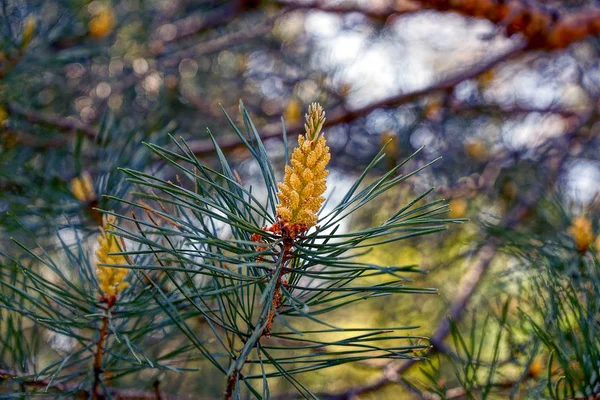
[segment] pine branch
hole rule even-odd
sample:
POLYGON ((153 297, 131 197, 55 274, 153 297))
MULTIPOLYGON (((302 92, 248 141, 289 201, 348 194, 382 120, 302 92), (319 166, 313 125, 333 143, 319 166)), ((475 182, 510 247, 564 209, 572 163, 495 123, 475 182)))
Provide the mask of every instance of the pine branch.
MULTIPOLYGON (((175 51, 165 58, 163 63, 173 65, 177 65, 181 59, 192 58, 202 55, 211 54, 240 43, 245 43, 250 39, 262 36, 271 32, 276 21, 282 16, 293 10, 292 6, 281 10, 275 15, 266 19, 262 22, 251 27, 250 28, 227 34, 215 39, 202 42, 190 48, 183 50, 175 51)), ((158 54, 162 53, 164 49, 159 49, 158 54)))
POLYGON ((576 42, 591 36, 600 34, 600 7, 588 7, 575 12, 564 14, 558 10, 520 0, 509 0, 500 2, 493 0, 481 0, 474 3, 469 0, 413 0, 425 9, 433 9, 441 11, 451 11, 467 16, 487 19, 502 28, 509 36, 519 34, 526 38, 528 49, 551 50, 563 49, 576 42))
POLYGON ((94 379, 91 392, 93 400, 98 400, 98 388, 101 380, 102 370, 102 357, 104 350, 104 346, 108 333, 109 316, 108 315, 116 298, 113 295, 112 301, 109 301, 107 306, 106 315, 103 317, 99 331, 99 339, 98 339, 96 352, 94 358, 94 364, 93 369, 94 375, 94 379))
MULTIPOLYGON (((44 388, 48 388, 48 391, 54 391, 60 393, 70 393, 74 398, 81 399, 89 399, 91 392, 84 389, 79 389, 74 386, 62 383, 56 383, 49 379, 38 379, 34 376, 21 374, 5 369, 0 369, 0 384, 3 380, 8 382, 13 381, 21 384, 26 387, 44 388)), ((117 398, 121 400, 154 400, 158 399, 167 400, 187 400, 189 397, 167 394, 159 394, 163 397, 157 397, 157 390, 155 385, 154 390, 150 391, 137 390, 133 389, 109 388, 107 390, 113 398, 117 398)), ((107 400, 108 397, 100 394, 97 398, 99 400, 107 400)))
POLYGON ((229 23, 234 18, 258 6, 258 2, 253 0, 234 0, 213 10, 207 12, 203 11, 194 15, 188 16, 172 23, 176 30, 176 35, 168 40, 157 43, 162 46, 168 43, 184 39, 229 23))
MULTIPOLYGON (((487 19, 491 22, 496 24, 510 36, 517 34, 523 35, 528 42, 527 49, 555 50, 565 48, 571 44, 591 36, 600 34, 600 7, 588 7, 575 12, 564 13, 559 10, 544 5, 522 0, 509 0, 505 1, 487 0, 479 0, 475 2, 471 0, 411 0, 402 2, 392 2, 376 8, 368 8, 357 6, 345 6, 331 5, 323 1, 314 1, 301 4, 302 8, 319 10, 324 12, 343 13, 357 12, 376 20, 386 20, 391 17, 430 9, 445 12, 455 12, 470 17, 487 19)), ((282 4, 300 6, 296 3, 288 1, 281 1, 282 4)))
POLYGON ((98 134, 98 130, 95 128, 70 118, 65 118, 52 114, 26 109, 15 103, 9 103, 7 106, 9 113, 22 117, 32 123, 46 125, 54 128, 60 131, 71 134, 78 132, 82 133, 90 139, 94 140, 98 134))

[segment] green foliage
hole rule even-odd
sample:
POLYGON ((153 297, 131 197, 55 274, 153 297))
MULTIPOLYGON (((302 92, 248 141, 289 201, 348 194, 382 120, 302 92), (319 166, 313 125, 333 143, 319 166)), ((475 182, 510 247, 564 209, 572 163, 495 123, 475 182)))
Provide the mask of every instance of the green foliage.
POLYGON ((121 384, 128 375, 139 376, 144 369, 182 371, 194 360, 206 360, 225 376, 223 382, 232 397, 239 398, 249 393, 259 398, 270 398, 269 382, 278 376, 286 379, 303 397, 318 398, 296 375, 347 363, 378 359, 420 359, 419 352, 429 347, 423 337, 409 335, 414 326, 346 328, 327 318, 332 311, 374 298, 416 294, 436 294, 435 289, 412 286, 408 274, 423 273, 414 266, 377 265, 353 259, 372 247, 445 230, 447 205, 442 201, 424 201, 430 190, 407 202, 375 227, 341 230, 341 222, 394 187, 413 176, 428 165, 409 173, 401 173, 404 162, 368 184, 365 179, 385 156, 382 149, 338 203, 329 205, 321 212, 317 228, 292 241, 264 229, 275 221, 277 176, 256 129, 242 105, 244 133, 232 123, 234 130, 260 168, 261 182, 245 187, 215 141, 220 166, 216 169, 201 162, 183 140, 173 140, 174 147, 145 144, 152 154, 171 168, 148 173, 146 169, 122 168, 131 190, 106 196, 107 204, 114 205, 119 224, 108 231, 124 239, 123 255, 128 257, 132 286, 125 290, 112 309, 99 302, 93 255, 87 250, 80 230, 70 227, 75 244, 66 244, 64 231, 59 231, 59 247, 49 252, 21 245, 24 255, 17 257, 4 256, 1 268, 3 317, 13 325, 15 318, 32 321, 35 333, 19 346, 8 346, 18 340, 19 330, 8 329, 4 340, 10 352, 8 368, 24 372, 19 381, 34 378, 48 383, 37 392, 65 387, 68 393, 89 393, 94 372, 90 365, 97 342, 102 319, 108 315, 110 334, 102 364, 104 393, 110 393, 109 384, 121 384), (40 330, 49 331, 72 343, 69 351, 55 351, 48 362, 39 365, 29 343, 39 343, 40 330))

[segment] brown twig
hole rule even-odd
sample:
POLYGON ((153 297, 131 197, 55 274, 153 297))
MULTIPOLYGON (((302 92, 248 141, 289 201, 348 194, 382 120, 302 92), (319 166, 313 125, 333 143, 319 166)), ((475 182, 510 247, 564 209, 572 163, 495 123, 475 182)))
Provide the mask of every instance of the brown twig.
MULTIPOLYGON (((277 232, 283 236, 283 246, 281 250, 281 267, 277 272, 275 286, 273 290, 273 294, 269 302, 269 312, 261 318, 260 325, 264 327, 256 339, 256 343, 260 342, 262 338, 270 338, 272 325, 277 312, 283 303, 283 295, 281 292, 281 287, 287 284, 283 277, 288 270, 285 265, 291 257, 291 252, 294 245, 295 237, 289 235, 287 229, 282 229, 279 221, 266 230, 277 232)), ((224 395, 224 400, 230 400, 235 389, 237 379, 246 360, 242 364, 233 370, 232 374, 228 376, 226 389, 224 395)), ((260 242, 260 235, 253 240, 260 242)), ((236 360, 234 357, 232 361, 236 360)))
MULTIPOLYGON (((18 383, 27 386, 41 388, 46 388, 63 393, 69 393, 73 398, 82 399, 88 399, 90 396, 90 392, 84 389, 79 389, 63 383, 56 383, 48 379, 39 379, 34 376, 20 374, 10 370, 4 369, 0 369, 0 383, 4 380, 8 381, 13 380, 18 383)), ((114 398, 121 400, 156 400, 156 390, 150 392, 141 390, 113 388, 108 388, 108 392, 114 398)), ((188 398, 175 395, 162 395, 162 400, 183 400, 188 398)), ((99 393, 98 400, 106 400, 107 396, 99 393)))
POLYGON ((279 3, 284 5, 301 9, 315 10, 332 13, 346 14, 347 13, 359 13, 374 20, 383 21, 387 20, 391 16, 416 12, 422 9, 419 4, 408 1, 393 1, 386 4, 368 7, 349 4, 337 4, 321 0, 300 3, 287 0, 280 0, 279 3))
POLYGON ((238 374, 238 370, 234 370, 232 374, 228 377, 227 382, 226 391, 225 389, 224 399, 227 400, 231 400, 232 398, 233 392, 235 388, 238 374))
POLYGON ((566 48, 572 43, 583 40, 587 37, 600 34, 600 8, 596 7, 584 8, 576 12, 570 12, 564 15, 558 10, 520 0, 506 0, 502 1, 490 0, 413 0, 424 9, 434 9, 440 11, 449 11, 476 18, 484 18, 503 28, 509 36, 520 34, 527 40, 527 49, 553 50, 566 48))
POLYGON ((160 381, 158 380, 156 380, 153 385, 154 392, 155 396, 155 400, 162 400, 162 396, 160 390, 160 381))
POLYGON ((594 6, 581 9, 575 12, 564 13, 560 10, 522 0, 506 0, 502 1, 492 0, 419 0, 391 1, 387 4, 376 8, 368 8, 356 6, 346 6, 332 5, 324 1, 317 0, 300 4, 289 1, 281 0, 280 3, 298 7, 336 13, 357 12, 377 20, 386 20, 391 17, 430 9, 445 12, 454 12, 471 17, 487 19, 503 29, 508 35, 521 34, 528 43, 527 48, 532 49, 552 50, 565 48, 571 44, 591 36, 600 34, 600 8, 594 6))
POLYGON ((108 334, 109 314, 110 310, 114 305, 117 297, 113 295, 109 297, 103 296, 102 301, 107 303, 106 313, 102 320, 100 329, 99 330, 99 337, 95 354, 93 367, 94 379, 91 392, 92 394, 92 400, 99 400, 98 388, 101 380, 102 370, 102 358, 104 350, 104 346, 108 334))
POLYGON ((263 22, 247 29, 227 34, 215 39, 206 41, 198 44, 190 48, 173 52, 161 63, 167 65, 177 65, 182 58, 193 58, 202 55, 211 54, 245 41, 249 39, 270 33, 273 28, 273 26, 280 17, 290 12, 293 8, 289 7, 281 10, 273 16, 268 18, 263 22))
POLYGON ((69 119, 46 113, 39 111, 29 110, 22 107, 15 103, 10 103, 6 105, 10 114, 14 114, 26 119, 31 122, 36 124, 49 125, 67 133, 72 133, 81 132, 90 139, 94 140, 98 134, 98 130, 95 128, 73 119, 69 119))
POLYGON ((193 14, 172 23, 175 30, 175 35, 167 40, 159 40, 151 47, 160 48, 166 44, 190 37, 229 23, 236 17, 243 13, 251 10, 259 5, 257 1, 253 0, 234 0, 220 7, 210 11, 193 14))

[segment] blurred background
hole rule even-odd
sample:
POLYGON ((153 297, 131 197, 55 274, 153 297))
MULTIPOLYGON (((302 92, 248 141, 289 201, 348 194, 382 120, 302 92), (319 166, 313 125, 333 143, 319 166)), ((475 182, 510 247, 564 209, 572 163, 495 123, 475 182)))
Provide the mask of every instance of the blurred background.
MULTIPOLYGON (((485 336, 484 316, 496 313, 509 294, 518 299, 525 289, 517 283, 528 273, 509 251, 519 249, 525 254, 549 241, 577 256, 583 235, 596 237, 600 178, 598 101, 600 94, 600 11, 594 1, 472 1, 468 0, 440 1, 165 0, 81 1, 0 0, 0 245, 10 248, 9 237, 18 236, 26 243, 53 241, 55 227, 68 221, 94 233, 98 220, 93 207, 110 208, 112 203, 101 194, 121 195, 128 190, 118 166, 169 174, 142 148, 141 141, 168 144, 168 134, 184 138, 203 163, 215 162, 214 149, 206 130, 212 132, 243 180, 250 181, 260 171, 240 144, 223 111, 239 123, 239 100, 244 102, 280 173, 283 169, 283 123, 291 144, 303 129, 304 112, 310 102, 319 102, 327 112, 325 134, 333 155, 328 186, 343 192, 385 143, 387 158, 375 172, 385 173, 424 145, 424 149, 402 169, 406 172, 442 158, 377 203, 363 208, 348 224, 367 226, 416 195, 434 186, 433 198, 448 198, 452 217, 470 219, 444 233, 378 248, 362 258, 389 265, 418 264, 431 273, 415 279, 418 286, 439 288, 440 296, 407 296, 406 302, 374 301, 334 315, 340 324, 419 325, 417 335, 432 336, 432 365, 365 363, 301 375, 301 380, 325 398, 462 398, 451 364, 443 357, 451 329, 447 317, 485 336), (97 196, 87 198, 73 189, 74 179, 88 175, 97 196)), ((535 388, 543 362, 529 357, 531 344, 516 334, 503 341, 507 367, 499 383, 527 377, 535 388)), ((221 395, 221 377, 207 367, 192 385, 163 384, 165 392, 214 398, 221 395)), ((284 399, 291 388, 282 381, 271 388, 284 399)), ((519 301, 509 302, 509 311, 518 310, 519 301)), ((508 395, 499 384, 499 399, 508 395)))

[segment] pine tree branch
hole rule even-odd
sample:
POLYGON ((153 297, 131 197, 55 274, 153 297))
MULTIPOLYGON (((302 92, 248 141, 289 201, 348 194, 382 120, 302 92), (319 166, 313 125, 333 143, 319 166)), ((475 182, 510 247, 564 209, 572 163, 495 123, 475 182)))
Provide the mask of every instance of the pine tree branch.
POLYGON ((160 389, 160 381, 156 380, 153 385, 155 400, 163 400, 163 398, 160 389))
POLYGON ((255 8, 259 5, 257 1, 253 0, 234 0, 211 11, 198 13, 186 17, 172 23, 176 33, 174 37, 168 39, 160 42, 160 45, 190 37, 229 23, 236 17, 255 8))
MULTIPOLYGON (((245 43, 247 40, 265 35, 271 32, 276 21, 282 16, 295 9, 290 6, 279 11, 273 16, 268 18, 262 22, 246 29, 230 33, 214 39, 202 42, 190 48, 176 51, 170 54, 160 63, 171 65, 177 65, 179 61, 185 58, 194 58, 203 55, 214 53, 226 48, 236 45, 240 43, 245 43)), ((160 48, 157 54, 161 54, 164 49, 160 48)))
MULTIPOLYGON (((92 387, 92 400, 98 400, 98 388, 100 383, 102 372, 102 356, 104 349, 104 344, 106 340, 108 333, 108 327, 109 319, 108 315, 105 315, 102 320, 101 327, 99 331, 99 337, 97 345, 96 353, 95 353, 93 370, 94 374, 94 379, 92 387)), ((108 309, 106 312, 108 313, 108 309)))
POLYGON ((7 106, 8 113, 22 117, 32 123, 50 126, 66 133, 73 133, 80 132, 90 139, 94 140, 98 134, 98 130, 95 128, 73 119, 60 117, 56 115, 34 110, 28 110, 15 103, 8 103, 7 106))
POLYGON ((413 0, 425 9, 434 9, 440 11, 451 11, 467 16, 486 19, 502 28, 510 36, 520 33, 526 40, 528 49, 550 50, 563 49, 575 42, 583 40, 587 37, 600 34, 600 7, 587 7, 576 12, 564 13, 529 1, 513 0, 498 1, 494 0, 480 0, 476 2, 469 0, 413 0))
MULTIPOLYGON (((91 391, 77 388, 63 383, 57 383, 49 379, 38 379, 36 376, 20 374, 10 370, 4 369, 0 369, 0 384, 4 381, 13 381, 27 387, 48 388, 48 392, 52 391, 60 393, 68 393, 76 399, 89 399, 91 391)), ((146 391, 133 389, 107 388, 112 398, 123 400, 153 400, 157 399, 156 389, 150 391, 146 391)), ((189 397, 167 394, 161 394, 161 400, 188 400, 189 397)), ((108 400, 107 396, 100 394, 97 400, 108 400)))
POLYGON ((600 400, 600 393, 596 393, 596 394, 587 395, 587 396, 574 397, 568 400, 600 400))
POLYGON ((357 12, 376 20, 386 20, 391 17, 426 10, 435 10, 443 12, 455 12, 465 16, 486 19, 495 24, 509 36, 520 34, 528 41, 528 49, 554 50, 565 48, 571 44, 591 36, 600 34, 600 8, 594 6, 584 8, 575 12, 564 13, 559 10, 544 5, 522 0, 507 0, 503 1, 491 0, 420 0, 392 1, 382 6, 373 8, 333 5, 318 0, 302 4, 283 0, 282 4, 333 13, 344 13, 357 12))

